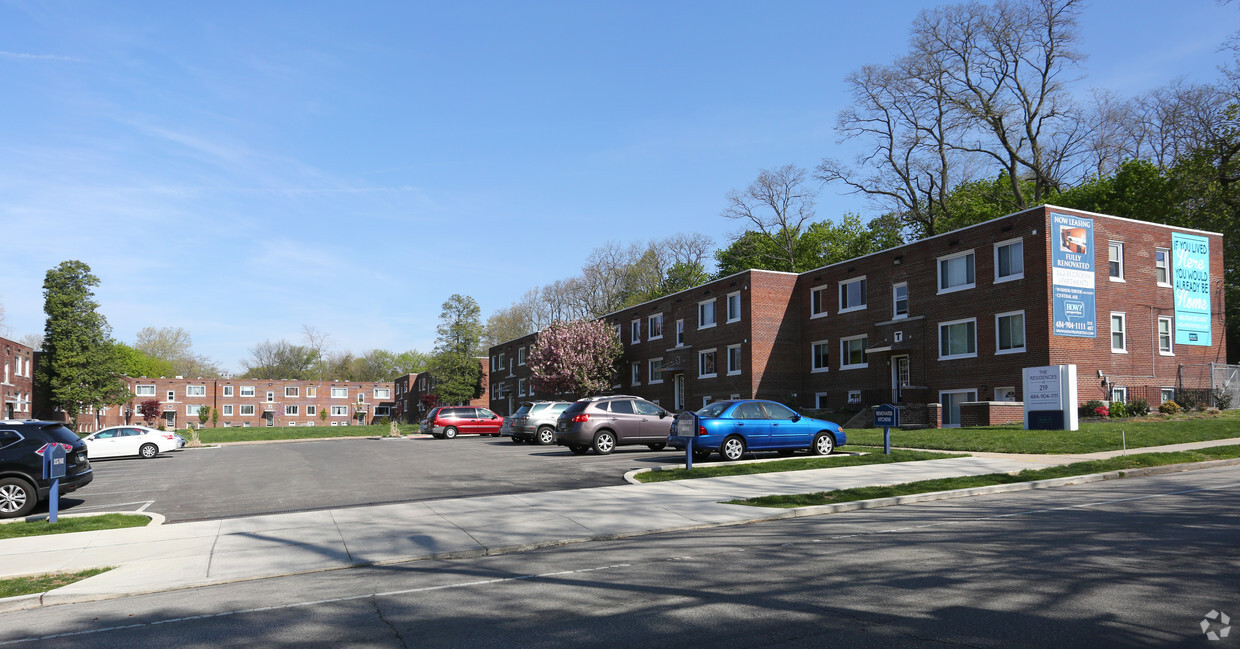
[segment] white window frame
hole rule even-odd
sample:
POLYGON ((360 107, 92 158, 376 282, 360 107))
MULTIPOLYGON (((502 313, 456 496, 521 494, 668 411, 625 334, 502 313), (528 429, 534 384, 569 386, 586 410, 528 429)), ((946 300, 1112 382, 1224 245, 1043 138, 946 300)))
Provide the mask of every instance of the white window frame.
POLYGON ((185 387, 185 397, 206 397, 206 385, 193 385, 187 384, 185 387))
POLYGON ((1172 287, 1171 281, 1170 268, 1171 253, 1169 248, 1155 247, 1155 277, 1157 286, 1162 287, 1172 287), (1162 265, 1159 264, 1159 257, 1160 253, 1163 257, 1162 265), (1159 279, 1160 271, 1165 277, 1165 279, 1159 279))
POLYGON ((892 320, 908 318, 909 308, 909 295, 907 282, 897 282, 892 285, 892 320), (897 289, 904 288, 904 310, 901 314, 899 310, 899 299, 897 295, 897 289))
POLYGON ((631 333, 630 340, 632 344, 637 344, 641 342, 640 325, 640 319, 635 319, 630 322, 631 333))
POLYGON ((725 356, 726 374, 730 376, 734 375, 738 375, 742 373, 741 344, 734 344, 726 347, 725 356), (732 362, 732 351, 736 351, 736 366, 733 370, 732 362))
POLYGON ((349 417, 349 406, 345 405, 331 405, 330 416, 334 417, 338 416, 349 417))
POLYGON ((221 414, 224 416, 234 416, 234 404, 225 404, 221 406, 221 414))
POLYGON ((372 390, 373 398, 376 400, 385 400, 391 398, 391 389, 387 388, 375 388, 372 390))
POLYGON ((275 391, 267 391, 266 396, 265 403, 274 403, 275 399, 275 391))
POLYGON ((663 313, 658 313, 647 316, 647 340, 653 341, 663 338, 663 313))
POLYGON ((317 415, 317 405, 305 405, 305 416, 313 416, 317 415))
POLYGON ((727 294, 725 298, 726 323, 732 323, 741 321, 741 295, 740 291, 735 291, 727 294), (733 300, 735 297, 735 310, 733 310, 733 300))
POLYGON ((201 408, 204 404, 187 404, 185 407, 186 413, 184 413, 188 416, 198 416, 199 412, 201 408))
POLYGON ((1127 386, 1117 385, 1113 385, 1111 388, 1110 400, 1112 403, 1119 402, 1127 403, 1128 399, 1127 397, 1128 393, 1127 386))
POLYGON ((518 366, 522 366, 526 365, 526 352, 527 348, 524 346, 520 346, 517 351, 517 362, 518 366))
POLYGON ((1160 387, 1160 398, 1163 403, 1170 401, 1174 401, 1175 397, 1175 387, 1160 387))
POLYGON ((335 399, 348 399, 348 387, 331 387, 330 390, 330 398, 335 399))
POLYGON ((307 386, 305 396, 308 398, 312 398, 317 397, 317 386, 307 386))
POLYGON ((938 329, 937 344, 939 353, 938 360, 951 360, 977 357, 977 332, 976 317, 943 322, 939 323, 938 329), (967 325, 972 323, 972 336, 971 342, 972 352, 968 352, 957 354, 945 354, 943 335, 944 328, 953 327, 959 325, 967 325))
POLYGON ((285 386, 284 391, 284 395, 286 398, 293 397, 300 397, 300 388, 297 386, 285 386))
POLYGON ((814 403, 815 409, 823 410, 829 408, 828 396, 828 392, 817 392, 814 396, 814 403))
POLYGON ((1158 346, 1159 354, 1165 356, 1174 356, 1174 329, 1172 316, 1159 316, 1157 319, 1157 326, 1158 346), (1166 331, 1164 334, 1163 327, 1166 322, 1166 331), (1164 347, 1164 339, 1166 343, 1164 347))
POLYGON ((284 416, 299 416, 300 410, 299 405, 293 404, 284 404, 284 416))
POLYGON ((1108 241, 1108 276, 1110 281, 1121 282, 1125 282, 1124 243, 1119 241, 1108 241), (1110 268, 1110 264, 1114 261, 1118 264, 1118 275, 1111 275, 1110 268), (1118 259, 1112 260, 1111 255, 1112 250, 1116 250, 1118 259))
POLYGON ((676 322, 676 347, 684 347, 684 340, 685 328, 683 319, 678 319, 676 322))
POLYGON ((522 378, 518 380, 518 396, 527 396, 527 390, 526 379, 522 378))
MULTIPOLYGON (((994 284, 1023 279, 1024 275, 1023 238, 1015 238, 995 243, 993 248, 994 252, 994 284), (1017 273, 1012 273, 1005 275, 1000 275, 1000 251, 1002 248, 1015 246, 1020 246, 1020 253, 1019 257, 1021 265, 1021 270, 1017 273)), ((1013 255, 1009 255, 1009 260, 1016 257, 1013 255)))
POLYGON ((868 344, 868 334, 862 334, 840 338, 840 363, 839 370, 845 370, 868 368, 868 356, 865 349, 868 344), (863 360, 860 363, 844 364, 849 357, 848 350, 850 343, 858 340, 862 341, 861 348, 861 352, 863 360))
POLYGON ((228 385, 222 387, 222 397, 226 397, 230 398, 234 396, 234 386, 228 385))
POLYGON ((830 311, 827 305, 827 298, 832 285, 827 284, 815 287, 810 290, 810 319, 826 317, 830 311))
POLYGON ((1023 310, 1001 313, 995 315, 995 335, 996 355, 1019 353, 1023 353, 1027 351, 1026 331, 1025 322, 1026 322, 1024 309, 1023 310), (1001 348, 1001 320, 1005 318, 1009 318, 1015 316, 1021 316, 1021 346, 1007 349, 1001 348))
POLYGON ((718 376, 718 365, 717 348, 699 350, 698 355, 698 369, 699 371, 698 378, 713 378, 718 376), (708 354, 713 355, 714 359, 713 364, 713 370, 710 374, 704 373, 704 359, 708 354))
POLYGON ((1016 386, 1003 386, 994 388, 994 401, 1001 402, 1016 402, 1016 386), (1010 399, 1002 398, 1010 391, 1013 397, 1010 399))
POLYGON ((830 357, 830 345, 828 339, 811 342, 811 350, 810 354, 811 364, 811 373, 821 373, 829 371, 830 357), (818 351, 820 348, 825 349, 826 353, 825 364, 818 366, 819 356, 818 351))
POLYGON ((705 408, 712 401, 712 397, 708 395, 702 397, 702 408, 705 408))
POLYGON ((166 393, 166 401, 171 402, 176 402, 176 392, 173 390, 167 390, 166 393))
POLYGON ((868 283, 865 275, 838 282, 838 308, 837 313, 840 314, 863 310, 868 307, 868 283), (859 305, 853 305, 845 306, 848 290, 853 284, 861 284, 860 297, 860 301, 859 305))
POLYGON ((1110 312, 1110 326, 1111 348, 1111 353, 1128 353, 1127 346, 1127 337, 1126 312, 1110 312), (1115 345, 1115 338, 1116 332, 1121 336, 1121 345, 1118 349, 1115 345), (1117 332, 1115 324, 1116 318, 1119 319, 1120 325, 1117 332))
POLYGON ((256 396, 256 387, 252 386, 240 385, 239 397, 252 397, 256 396))
POLYGON ((698 330, 716 327, 717 319, 716 298, 712 298, 698 302, 698 330), (710 317, 710 322, 706 325, 704 317, 707 305, 709 305, 710 317))
POLYGON ((239 411, 239 416, 255 416, 255 405, 251 404, 241 404, 239 411))
POLYGON ((849 389, 847 398, 849 404, 860 404, 862 401, 862 394, 861 390, 855 389, 849 389))
POLYGON ((157 393, 157 386, 153 384, 142 384, 138 385, 135 385, 134 393, 136 397, 154 397, 157 393))
MULTIPOLYGON (((976 287, 976 257, 974 249, 972 249, 938 257, 936 262, 937 280, 937 294, 943 294, 972 289, 976 287), (966 261, 966 266, 971 263, 973 274, 973 281, 949 287, 944 286, 945 279, 944 264, 962 258, 966 258, 971 261, 966 261)), ((966 270, 966 278, 968 273, 966 270)))
POLYGON ((649 359, 648 364, 648 384, 651 385, 660 384, 663 382, 662 375, 662 357, 649 359), (656 368, 656 363, 658 364, 656 368))

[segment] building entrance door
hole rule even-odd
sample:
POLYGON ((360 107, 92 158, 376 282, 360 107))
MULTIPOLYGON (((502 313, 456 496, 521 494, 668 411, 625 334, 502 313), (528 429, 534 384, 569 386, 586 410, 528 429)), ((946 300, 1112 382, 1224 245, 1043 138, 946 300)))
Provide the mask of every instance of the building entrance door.
POLYGON ((673 387, 674 391, 673 398, 673 410, 678 412, 685 409, 685 405, 684 398, 685 382, 683 374, 676 374, 673 378, 673 387))
POLYGON ((910 359, 908 355, 902 356, 894 356, 892 359, 892 395, 893 403, 898 403, 902 402, 902 389, 910 384, 910 359))

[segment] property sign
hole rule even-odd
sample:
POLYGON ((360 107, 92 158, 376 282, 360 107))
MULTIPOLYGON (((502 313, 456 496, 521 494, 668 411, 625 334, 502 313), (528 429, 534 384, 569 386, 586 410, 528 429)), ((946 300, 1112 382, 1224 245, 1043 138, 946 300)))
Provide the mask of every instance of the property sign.
POLYGON ((1052 257, 1053 335, 1096 338, 1096 305, 1094 263, 1094 232, 1092 219, 1051 213, 1052 257))
POLYGON ((1064 430, 1078 430, 1077 395, 1078 395, 1076 365, 1065 365, 1034 367, 1026 367, 1023 371, 1025 429, 1046 428, 1039 423, 1052 420, 1056 422, 1056 428, 1064 430))
POLYGON ((875 427, 899 427, 899 411, 894 405, 887 404, 876 407, 874 411, 875 427))
POLYGON ((1207 238, 1194 235, 1174 233, 1172 237, 1172 267, 1174 292, 1175 344, 1208 346, 1212 344, 1211 329, 1211 289, 1209 243, 1207 238))

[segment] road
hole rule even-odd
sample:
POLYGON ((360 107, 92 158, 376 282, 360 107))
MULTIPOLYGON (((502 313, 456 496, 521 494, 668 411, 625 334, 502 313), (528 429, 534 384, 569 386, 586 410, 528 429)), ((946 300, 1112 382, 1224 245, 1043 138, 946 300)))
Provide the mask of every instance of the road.
POLYGON ((137 458, 92 460, 96 477, 90 485, 61 499, 61 512, 72 513, 139 509, 161 514, 174 522, 433 499, 558 490, 623 484, 623 472, 636 468, 683 461, 683 455, 670 451, 655 452, 643 447, 620 447, 609 456, 575 456, 563 447, 515 444, 508 439, 470 436, 450 440, 378 438, 349 438, 332 440, 235 445, 202 449, 185 449, 148 460, 137 458))
MULTIPOLYGON (((666 647, 1066 647, 1240 647, 1240 632, 1211 643, 1199 626, 1210 610, 1240 616, 1240 467, 1226 468, 980 497, 587 544, 467 560, 424 562, 305 575, 5 614, 0 646, 63 647, 666 647)), ((1207 630, 1222 631, 1216 620, 1207 630)))

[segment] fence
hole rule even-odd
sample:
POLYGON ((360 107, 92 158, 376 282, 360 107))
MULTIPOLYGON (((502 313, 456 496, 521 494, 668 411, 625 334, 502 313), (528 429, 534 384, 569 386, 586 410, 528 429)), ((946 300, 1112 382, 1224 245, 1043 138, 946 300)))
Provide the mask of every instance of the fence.
POLYGON ((1219 363, 1180 365, 1177 378, 1176 393, 1177 401, 1187 401, 1191 403, 1201 403, 1224 409, 1240 404, 1240 365, 1231 365, 1219 363))

